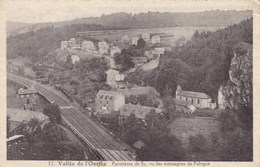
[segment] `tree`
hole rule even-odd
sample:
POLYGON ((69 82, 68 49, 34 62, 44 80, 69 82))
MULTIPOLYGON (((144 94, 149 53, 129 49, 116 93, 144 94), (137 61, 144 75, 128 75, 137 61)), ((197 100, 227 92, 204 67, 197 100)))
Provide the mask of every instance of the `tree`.
POLYGON ((140 49, 144 48, 146 44, 145 40, 141 38, 137 41, 137 48, 140 49))
POLYGON ((61 121, 61 112, 58 105, 53 103, 48 105, 43 109, 43 113, 48 116, 51 122, 60 123, 61 121))

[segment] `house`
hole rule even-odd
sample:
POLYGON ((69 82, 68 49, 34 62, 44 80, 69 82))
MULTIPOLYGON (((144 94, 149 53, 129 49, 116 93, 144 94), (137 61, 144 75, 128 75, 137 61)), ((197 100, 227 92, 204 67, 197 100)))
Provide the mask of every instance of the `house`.
POLYGON ((76 55, 72 55, 71 58, 72 64, 76 64, 75 63, 80 61, 80 57, 76 55))
POLYGON ((97 94, 95 100, 95 110, 97 114, 103 115, 112 114, 119 111, 125 104, 125 98, 123 94, 119 92, 114 91, 110 91, 100 90, 97 94))
POLYGON ((110 51, 110 55, 113 56, 117 53, 121 54, 119 53, 121 53, 121 49, 119 47, 115 46, 111 47, 110 51))
POLYGON ((155 35, 151 37, 151 41, 153 44, 158 43, 162 42, 161 41, 160 36, 159 35, 155 35))
POLYGON ((176 110, 180 112, 189 113, 194 113, 192 112, 196 111, 196 107, 191 104, 187 101, 180 100, 173 98, 173 102, 175 106, 175 110, 176 110))
POLYGON ((148 62, 148 58, 145 56, 141 56, 139 57, 130 57, 132 58, 132 62, 136 65, 134 66, 139 66, 144 64, 148 62))
POLYGON ((67 48, 68 48, 68 41, 61 41, 60 46, 61 44, 61 49, 63 50, 67 48))
POLYGON ((165 52, 165 48, 163 47, 157 47, 155 48, 154 49, 155 53, 157 53, 159 55, 163 55, 165 52))
POLYGON ((125 76, 124 74, 120 74, 119 71, 112 69, 110 69, 106 72, 107 76, 106 84, 112 87, 116 87, 114 88, 118 87, 118 81, 123 81, 125 77, 125 76))
POLYGON ((148 60, 154 59, 155 55, 153 51, 152 50, 148 50, 146 51, 145 51, 144 55, 146 56, 148 60))
POLYGON ((208 108, 215 109, 216 107, 216 103, 212 103, 211 101, 212 101, 211 97, 204 93, 199 92, 187 91, 182 90, 181 86, 179 85, 178 84, 176 91, 176 99, 179 100, 190 102, 188 103, 191 104, 196 107, 201 108, 208 108))
POLYGON ((132 37, 132 45, 136 45, 137 47, 137 43, 139 39, 139 37, 134 36, 136 37, 132 37))
POLYGON ((21 88, 17 90, 17 97, 21 98, 23 99, 23 103, 26 104, 31 104, 33 105, 37 103, 38 94, 36 90, 30 89, 25 89, 21 88))
POLYGON ((27 89, 22 88, 18 89, 17 93, 21 98, 26 97, 36 96, 37 95, 37 91, 32 89, 27 89))
POLYGON ((150 34, 146 33, 143 33, 142 35, 142 39, 146 42, 150 41, 150 34))
POLYGON ((11 108, 7 108, 7 112, 9 128, 9 133, 12 133, 17 127, 23 123, 27 123, 30 122, 31 119, 36 119, 43 125, 49 122, 49 117, 39 112, 26 110, 11 108))
POLYGON ((145 121, 146 115, 153 111, 155 111, 157 113, 161 113, 162 111, 162 110, 157 108, 145 106, 129 104, 125 104, 121 109, 120 107, 119 118, 119 122, 121 123, 125 122, 123 121, 132 114, 134 114, 136 118, 141 119, 139 120, 145 121))
POLYGON ((122 43, 126 43, 129 42, 130 39, 129 38, 127 35, 124 35, 121 40, 122 43))
POLYGON ((96 48, 93 42, 91 41, 86 41, 86 40, 82 42, 81 48, 82 50, 87 52, 94 53, 96 50, 96 48))
POLYGON ((108 54, 109 48, 109 44, 106 42, 98 42, 98 47, 100 55, 101 54, 108 54))

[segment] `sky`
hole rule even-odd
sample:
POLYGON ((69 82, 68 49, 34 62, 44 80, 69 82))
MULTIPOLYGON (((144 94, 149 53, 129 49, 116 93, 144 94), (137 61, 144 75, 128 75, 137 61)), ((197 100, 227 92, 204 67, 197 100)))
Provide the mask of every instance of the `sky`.
POLYGON ((108 14, 121 12, 132 13, 138 13, 151 11, 162 12, 192 12, 210 10, 242 10, 251 9, 251 4, 248 3, 251 1, 243 0, 238 1, 236 0, 231 0, 227 1, 219 0, 188 0, 184 1, 176 0, 50 0, 39 0, 35 1, 31 0, 10 0, 5 2, 6 16, 6 20, 10 21, 30 23, 51 22, 55 22, 75 19, 76 18, 91 17, 91 16, 95 17, 100 16, 103 14, 108 14))

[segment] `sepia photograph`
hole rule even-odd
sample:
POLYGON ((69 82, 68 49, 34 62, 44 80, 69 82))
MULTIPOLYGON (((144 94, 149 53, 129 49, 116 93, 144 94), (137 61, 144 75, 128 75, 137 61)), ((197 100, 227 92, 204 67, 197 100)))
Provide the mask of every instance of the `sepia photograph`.
POLYGON ((213 4, 208 1, 180 6, 178 0, 161 2, 155 0, 154 4, 138 0, 123 1, 109 0, 111 4, 101 0, 95 1, 76 0, 72 1, 6 1, 6 80, 6 117, 6 135, 5 144, 7 161, 59 161, 61 167, 62 162, 87 161, 161 161, 239 162, 253 162, 253 114, 253 9, 248 1, 236 3, 232 6, 218 1, 213 4))

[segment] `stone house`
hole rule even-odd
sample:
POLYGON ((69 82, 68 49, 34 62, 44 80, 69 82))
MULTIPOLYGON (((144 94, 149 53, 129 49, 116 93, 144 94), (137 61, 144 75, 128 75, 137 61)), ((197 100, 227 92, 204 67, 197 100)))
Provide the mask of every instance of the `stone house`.
POLYGON ((134 37, 132 37, 132 45, 136 45, 137 47, 137 43, 140 38, 136 36, 134 37))
POLYGON ((151 41, 153 44, 158 43, 162 42, 161 41, 160 36, 159 35, 155 35, 151 37, 151 41))
POLYGON ((107 76, 106 84, 112 87, 113 87, 117 88, 118 86, 118 81, 123 81, 125 77, 125 76, 124 74, 120 74, 120 72, 116 70, 112 69, 110 69, 106 72, 107 76))
POLYGON ((143 33, 142 35, 142 39, 146 42, 150 41, 150 34, 146 33, 143 33))
POLYGON ((119 54, 121 53, 121 49, 119 47, 115 46, 111 47, 110 51, 110 55, 113 57, 116 53, 120 53, 119 54))
POLYGON ((98 47, 100 55, 101 54, 108 54, 109 50, 109 44, 106 42, 98 42, 98 47))
POLYGON ((212 103, 211 101, 212 101, 211 97, 204 93, 199 92, 187 91, 182 90, 181 86, 179 85, 178 84, 176 91, 176 99, 179 100, 190 102, 188 103, 191 104, 196 107, 201 108, 206 108, 215 109, 216 107, 216 103, 212 103))
POLYGON ((132 57, 132 62, 136 65, 134 66, 139 66, 144 64, 148 62, 148 58, 145 56, 142 56, 138 57, 132 57))
POLYGON ((125 98, 123 94, 119 92, 111 91, 100 90, 97 94, 95 100, 95 110, 97 114, 102 115, 112 114, 118 112, 125 104, 125 98))
POLYGON ((88 52, 93 53, 96 51, 96 48, 93 42, 91 41, 85 41, 87 40, 83 41, 81 46, 81 50, 88 52))

